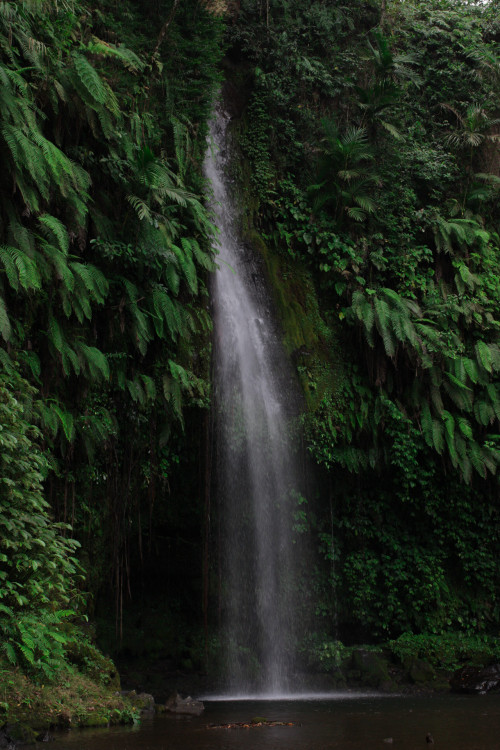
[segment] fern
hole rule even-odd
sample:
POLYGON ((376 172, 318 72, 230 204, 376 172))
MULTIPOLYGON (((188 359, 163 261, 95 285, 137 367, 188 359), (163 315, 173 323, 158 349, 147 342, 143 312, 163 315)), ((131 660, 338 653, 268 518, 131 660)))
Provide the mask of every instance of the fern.
POLYGON ((61 289, 62 293, 73 293, 75 282, 73 274, 68 265, 68 258, 57 248, 45 241, 40 242, 41 254, 45 261, 43 264, 40 257, 38 264, 43 273, 44 279, 48 280, 55 276, 61 283, 61 289))
POLYGON ((109 285, 107 280, 103 273, 96 267, 90 264, 83 264, 76 262, 71 262, 69 266, 74 275, 82 281, 84 288, 93 296, 93 301, 99 304, 103 304, 109 291, 109 285))
POLYGON ((128 195, 126 199, 132 206, 137 213, 138 217, 141 221, 146 220, 152 223, 152 214, 151 210, 145 201, 137 196, 133 195, 128 195))
POLYGON ((70 443, 73 440, 75 431, 74 428, 74 419, 72 414, 66 410, 59 404, 54 404, 52 407, 55 413, 62 428, 67 441, 70 443))
POLYGON ((154 402, 156 399, 157 394, 156 387, 154 380, 148 375, 143 374, 140 376, 143 383, 144 388, 146 396, 148 399, 154 402))
POLYGON ((429 406, 428 404, 424 404, 421 414, 421 423, 422 431, 424 438, 426 442, 429 447, 433 447, 434 442, 433 437, 433 421, 429 406))
POLYGON ((62 223, 56 218, 48 214, 45 214, 38 217, 38 220, 44 229, 54 236, 58 243, 60 249, 63 254, 67 255, 69 248, 69 237, 66 229, 62 223))
POLYGON ((476 418, 478 422, 484 426, 494 422, 495 418, 495 411, 490 403, 484 399, 480 397, 474 404, 474 413, 476 418))
POLYGON ((478 341, 475 346, 475 350, 478 363, 489 373, 492 373, 493 369, 492 364, 492 355, 488 346, 484 341, 478 341))
POLYGON ((73 54, 73 64, 79 80, 92 99, 100 104, 104 104, 106 100, 107 91, 100 77, 94 67, 80 54, 73 54))
POLYGON ((109 370, 109 365, 105 355, 100 350, 95 347, 89 346, 82 342, 77 344, 77 349, 81 357, 82 362, 88 369, 92 378, 99 380, 101 379, 108 380, 110 375, 109 370))
POLYGON ((127 380, 126 383, 127 389, 133 401, 137 402, 141 405, 144 405, 145 401, 145 396, 144 391, 140 383, 135 379, 133 380, 127 380))
POLYGON ((462 360, 465 371, 472 382, 475 384, 479 382, 479 372, 475 361, 465 356, 462 360))
POLYGON ((51 343, 57 352, 62 352, 66 345, 59 322, 56 320, 52 314, 50 313, 48 323, 48 338, 51 343))
POLYGON ((473 436, 473 432, 470 424, 468 420, 464 417, 458 415, 456 418, 460 430, 464 437, 470 440, 473 436))
POLYGON ((432 421, 432 442, 434 447, 438 454, 442 454, 444 447, 444 443, 443 424, 434 418, 432 421))
POLYGON ((460 389, 472 392, 472 389, 463 382, 457 377, 451 373, 445 370, 445 374, 451 383, 460 389))
POLYGON ((198 281, 196 268, 192 260, 190 246, 184 244, 182 249, 172 244, 172 249, 178 261, 179 268, 181 269, 190 289, 193 294, 197 294, 198 290, 198 281))
POLYGON ((138 56, 131 50, 122 45, 118 46, 93 36, 91 41, 88 43, 86 48, 91 54, 100 55, 118 60, 129 70, 133 72, 141 72, 144 68, 144 64, 138 56))
POLYGON ((163 288, 156 284, 152 291, 152 301, 155 314, 153 318, 156 332, 159 337, 163 337, 165 323, 173 341, 181 331, 183 327, 180 318, 179 312, 175 303, 170 298, 163 288))
POLYGON ((12 645, 9 641, 3 641, 2 648, 10 664, 15 665, 17 664, 17 659, 16 654, 12 645))
POLYGON ((172 404, 174 413, 179 420, 182 425, 183 423, 182 408, 182 399, 181 386, 177 380, 166 375, 164 375, 162 379, 164 397, 167 402, 172 404))
POLYGON ((472 465, 479 475, 485 478, 487 474, 487 470, 484 462, 481 447, 473 440, 469 442, 469 454, 472 465))

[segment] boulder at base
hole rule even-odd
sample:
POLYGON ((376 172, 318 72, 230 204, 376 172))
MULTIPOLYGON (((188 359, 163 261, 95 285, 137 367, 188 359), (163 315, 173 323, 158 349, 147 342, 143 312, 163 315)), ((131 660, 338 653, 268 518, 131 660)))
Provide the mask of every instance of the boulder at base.
POLYGON ((492 691, 496 691, 500 690, 500 664, 494 664, 483 668, 465 667, 454 674, 451 683, 452 689, 456 692, 476 693, 483 694, 492 691))
POLYGON ((189 696, 183 699, 178 693, 173 693, 167 700, 165 706, 166 711, 174 713, 198 716, 204 711, 204 706, 203 702, 194 699, 189 696))

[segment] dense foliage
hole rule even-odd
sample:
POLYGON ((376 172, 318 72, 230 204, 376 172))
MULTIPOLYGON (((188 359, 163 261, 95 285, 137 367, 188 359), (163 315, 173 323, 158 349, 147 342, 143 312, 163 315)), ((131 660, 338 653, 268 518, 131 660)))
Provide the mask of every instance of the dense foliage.
POLYGON ((201 167, 212 97, 226 70, 243 163, 240 173, 247 235, 263 250, 282 309, 285 337, 308 398, 303 430, 318 477, 316 497, 303 498, 297 523, 317 541, 319 560, 307 583, 318 617, 314 648, 339 636, 358 641, 455 630, 471 635, 496 633, 500 616, 498 547, 500 527, 497 470, 500 457, 499 216, 499 16, 497 4, 461 0, 399 1, 246 0, 70 1, 0 2, 0 297, 2 454, 0 518, 17 557, 0 556, 0 624, 8 635, 3 648, 10 659, 47 672, 61 654, 68 599, 75 585, 74 548, 57 522, 72 525, 98 614, 111 602, 117 618, 164 653, 192 666, 201 660, 200 611, 203 566, 204 605, 220 584, 211 580, 209 542, 217 536, 204 502, 209 489, 210 323, 208 279, 215 266, 210 247, 213 227, 203 203, 201 167), (148 623, 159 623, 153 634, 138 614, 141 591, 149 598, 148 623), (48 626, 43 636, 35 632, 37 619, 48 626))
POLYGON ((72 592, 68 587, 76 572, 75 541, 62 536, 67 527, 53 523, 48 513, 48 504, 43 495, 43 481, 49 469, 48 461, 39 448, 40 434, 26 419, 25 407, 14 397, 13 392, 21 392, 29 407, 29 385, 24 381, 7 381, 2 377, 0 384, 0 618, 2 625, 2 654, 13 664, 21 663, 30 670, 50 676, 62 662, 67 641, 62 625, 69 615, 75 614, 68 606, 72 592))
MULTIPOLYGON (((35 386, 33 417, 43 433, 42 448, 53 455, 44 472, 45 488, 57 520, 71 523, 84 544, 82 553, 92 591, 115 592, 118 614, 130 579, 131 556, 142 557, 153 543, 153 509, 159 494, 167 492, 172 468, 181 461, 182 442, 196 441, 201 428, 187 441, 183 438, 184 406, 207 407, 210 323, 207 307, 206 274, 214 268, 210 253, 211 221, 199 198, 201 183, 196 165, 204 151, 206 122, 218 76, 221 22, 198 3, 95 3, 26 1, 0 4, 0 232, 0 358, 7 377, 3 387, 8 398, 11 380, 21 373, 35 386)), ((70 570, 61 567, 61 585, 70 570)), ((19 554, 30 556, 28 541, 19 554)))
POLYGON ((445 2, 307 4, 289 0, 267 4, 267 14, 256 2, 243 2, 231 35, 233 58, 246 67, 248 92, 242 149, 251 166, 250 188, 259 202, 251 214, 266 243, 283 257, 283 268, 306 267, 314 280, 325 324, 318 343, 313 337, 294 353, 310 400, 305 425, 311 455, 324 469, 320 501, 310 503, 309 522, 326 565, 316 579, 318 610, 325 618, 318 627, 331 635, 337 626, 344 637, 368 639, 410 631, 495 631, 498 621, 498 484, 500 395, 498 190, 498 15, 495 4, 445 2))

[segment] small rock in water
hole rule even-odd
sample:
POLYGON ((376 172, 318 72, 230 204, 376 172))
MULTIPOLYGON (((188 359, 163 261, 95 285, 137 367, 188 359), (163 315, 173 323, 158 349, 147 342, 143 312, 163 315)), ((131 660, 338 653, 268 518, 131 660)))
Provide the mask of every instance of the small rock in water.
POLYGON ((391 737, 387 737, 389 738, 384 738, 384 743, 391 744, 394 742, 393 738, 391 737))
POLYGON ((426 738, 426 743, 430 745, 430 744, 434 744, 434 740, 433 736, 429 733, 427 733, 426 738))
POLYGON ((198 716, 204 711, 204 704, 200 701, 194 699, 189 696, 187 698, 183 698, 177 693, 175 693, 169 697, 165 705, 166 710, 174 713, 198 716))

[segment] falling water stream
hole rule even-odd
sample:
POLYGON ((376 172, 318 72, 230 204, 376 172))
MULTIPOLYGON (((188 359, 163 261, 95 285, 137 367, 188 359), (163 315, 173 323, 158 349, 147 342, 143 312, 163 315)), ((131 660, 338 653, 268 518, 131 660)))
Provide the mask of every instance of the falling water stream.
POLYGON ((259 257, 241 238, 241 219, 235 195, 235 183, 231 177, 230 119, 220 104, 211 122, 210 139, 204 170, 213 190, 212 202, 217 228, 218 270, 215 275, 212 292, 215 335, 215 384, 217 467, 217 485, 222 527, 222 575, 223 645, 225 656, 225 686, 231 694, 287 695, 295 689, 292 673, 295 641, 298 538, 293 529, 293 512, 299 496, 300 483, 293 434, 298 398, 296 383, 282 345, 259 257))

